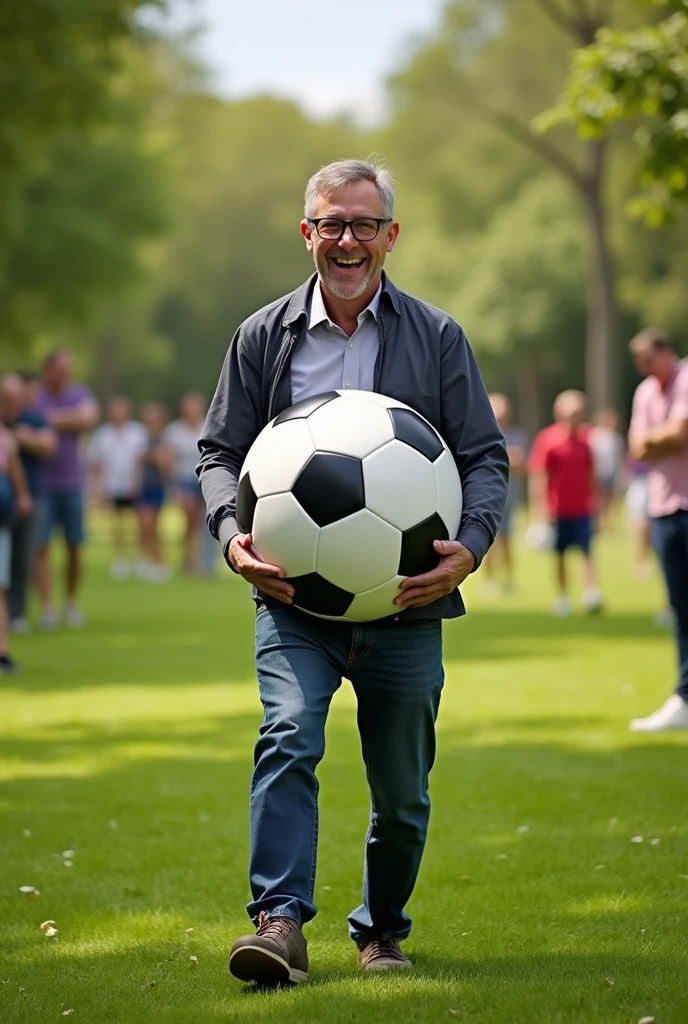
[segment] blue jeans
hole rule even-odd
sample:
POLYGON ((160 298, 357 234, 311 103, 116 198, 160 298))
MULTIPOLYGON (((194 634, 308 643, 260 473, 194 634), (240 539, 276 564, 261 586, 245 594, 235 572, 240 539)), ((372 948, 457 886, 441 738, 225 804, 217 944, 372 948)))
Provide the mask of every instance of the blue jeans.
POLYGON ((286 606, 259 609, 256 624, 256 664, 264 718, 255 752, 255 766, 251 788, 251 838, 250 877, 253 900, 246 909, 253 920, 262 911, 289 916, 302 924, 313 918, 318 823, 316 767, 324 754, 324 730, 330 703, 344 676, 351 680, 358 701, 358 725, 371 795, 371 816, 366 842, 362 904, 349 915, 350 936, 359 944, 373 937, 407 937, 412 923, 404 908, 414 888, 426 839, 429 815, 428 778, 435 756, 435 724, 443 681, 441 621, 385 621, 374 624, 353 624, 320 620, 286 606))
POLYGON ((679 663, 679 680, 676 692, 684 699, 688 701, 688 511, 682 510, 670 515, 651 519, 652 543, 663 570, 666 582, 670 603, 674 613, 679 663))

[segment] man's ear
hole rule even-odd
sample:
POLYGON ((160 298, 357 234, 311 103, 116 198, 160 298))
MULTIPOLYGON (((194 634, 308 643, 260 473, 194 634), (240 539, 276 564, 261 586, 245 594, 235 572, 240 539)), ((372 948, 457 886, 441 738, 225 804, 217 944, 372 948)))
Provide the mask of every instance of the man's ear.
POLYGON ((397 222, 393 222, 390 226, 387 233, 387 238, 385 247, 387 252, 391 252, 395 245, 399 232, 399 225, 397 222))
POLYGON ((300 222, 300 230, 305 240, 307 251, 312 252, 313 250, 313 237, 312 239, 313 231, 308 221, 305 219, 300 222))

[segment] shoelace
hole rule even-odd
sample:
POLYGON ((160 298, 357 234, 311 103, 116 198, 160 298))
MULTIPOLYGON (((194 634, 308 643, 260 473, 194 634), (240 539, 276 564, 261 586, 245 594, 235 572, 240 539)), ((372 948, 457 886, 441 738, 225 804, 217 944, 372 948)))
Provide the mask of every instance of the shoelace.
POLYGON ((400 961, 406 959, 396 940, 392 939, 379 939, 371 941, 366 947, 364 955, 367 960, 376 959, 380 957, 395 959, 400 961))
POLYGON ((288 936, 292 927, 292 923, 288 917, 270 916, 264 912, 260 912, 258 919, 257 935, 274 939, 283 939, 288 936))

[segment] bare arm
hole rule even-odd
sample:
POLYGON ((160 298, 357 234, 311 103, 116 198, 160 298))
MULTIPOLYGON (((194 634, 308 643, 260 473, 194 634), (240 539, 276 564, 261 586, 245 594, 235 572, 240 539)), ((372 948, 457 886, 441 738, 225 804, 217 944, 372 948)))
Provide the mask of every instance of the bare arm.
POLYGON ((629 449, 633 457, 639 460, 652 462, 659 461, 672 455, 681 453, 688 448, 688 419, 673 419, 657 427, 646 430, 632 429, 629 436, 629 449))
POLYGON ((547 493, 547 474, 543 471, 533 471, 529 474, 528 481, 528 500, 531 518, 538 520, 545 520, 549 519, 546 497, 547 493))
POLYGON ((57 448, 57 438, 55 432, 49 427, 34 428, 27 424, 18 424, 14 429, 14 434, 21 450, 39 458, 47 458, 53 455, 57 448))
POLYGON ((98 404, 93 399, 87 398, 71 409, 47 411, 46 417, 54 428, 66 433, 80 434, 91 430, 97 423, 99 416, 98 404))
POLYGON ((526 472, 526 454, 522 446, 518 445, 508 445, 507 450, 510 466, 510 474, 517 476, 524 476, 526 472))

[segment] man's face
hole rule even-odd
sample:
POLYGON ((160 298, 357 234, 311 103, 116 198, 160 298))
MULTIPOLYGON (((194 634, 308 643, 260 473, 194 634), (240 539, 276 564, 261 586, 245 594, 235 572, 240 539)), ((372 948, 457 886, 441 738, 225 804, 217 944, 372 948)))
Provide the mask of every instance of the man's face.
POLYGON ((19 378, 9 377, 0 382, 0 418, 7 423, 13 423, 18 417, 25 406, 25 391, 23 383, 19 378))
MULTIPOLYGON (((321 239, 310 221, 304 219, 300 225, 308 251, 313 253, 315 265, 324 287, 335 297, 343 300, 359 298, 378 282, 387 253, 394 247, 399 228, 396 222, 382 224, 376 237, 370 241, 358 241, 348 226, 339 240, 321 239)), ((347 220, 358 218, 384 218, 382 199, 374 182, 363 180, 351 183, 328 196, 319 196, 314 218, 335 217, 347 220)))
POLYGON ((638 371, 643 377, 654 376, 663 384, 670 379, 674 368, 675 356, 671 348, 654 348, 651 344, 633 353, 634 362, 638 371))
POLYGON ((111 400, 108 406, 108 418, 111 423, 116 426, 122 426, 129 420, 131 412, 129 401, 122 397, 118 397, 111 400))
POLYGON ((46 385, 49 390, 56 392, 62 391, 68 384, 71 378, 72 372, 72 361, 70 356, 64 352, 54 357, 50 363, 45 367, 44 374, 44 380, 46 385))

